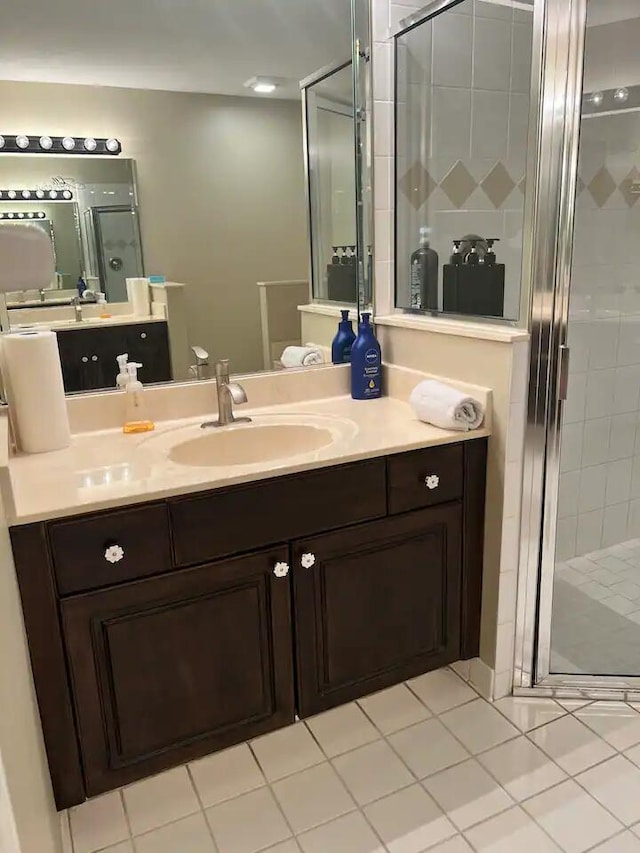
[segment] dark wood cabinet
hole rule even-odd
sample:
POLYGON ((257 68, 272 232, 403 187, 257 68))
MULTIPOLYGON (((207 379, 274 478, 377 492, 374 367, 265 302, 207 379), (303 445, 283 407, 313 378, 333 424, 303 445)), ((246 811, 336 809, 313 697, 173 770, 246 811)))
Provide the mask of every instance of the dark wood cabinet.
POLYGON ((182 762, 294 721, 289 576, 275 576, 274 566, 287 563, 287 550, 281 548, 94 593, 70 597, 62 601, 62 621, 69 662, 87 794, 94 795, 182 762))
POLYGON ((460 650, 461 510, 458 504, 447 505, 411 513, 297 542, 294 546, 294 607, 297 645, 298 703, 300 716, 305 717, 459 659, 460 650))
POLYGON ((59 808, 292 722, 295 714, 307 716, 479 652, 487 440, 477 439, 148 503, 11 528, 11 535, 38 700, 56 800, 59 808))
POLYGON ((148 323, 59 330, 57 334, 65 390, 69 392, 84 391, 115 387, 118 370, 116 358, 121 353, 129 352, 129 361, 140 361, 143 365, 138 374, 143 383, 168 381, 172 379, 167 324, 163 322, 148 323))

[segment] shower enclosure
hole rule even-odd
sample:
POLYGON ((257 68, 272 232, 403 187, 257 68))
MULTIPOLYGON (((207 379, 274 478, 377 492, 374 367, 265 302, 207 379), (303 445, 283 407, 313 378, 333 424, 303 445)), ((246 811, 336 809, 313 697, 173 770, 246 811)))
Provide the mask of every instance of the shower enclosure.
POLYGON ((536 27, 544 45, 541 73, 542 101, 539 124, 539 152, 529 269, 534 288, 532 299, 532 366, 524 476, 522 541, 515 685, 520 688, 543 687, 559 692, 570 690, 597 697, 603 694, 628 695, 640 690, 640 268, 637 257, 640 222, 640 4, 626 0, 548 0, 536 10, 536 27))

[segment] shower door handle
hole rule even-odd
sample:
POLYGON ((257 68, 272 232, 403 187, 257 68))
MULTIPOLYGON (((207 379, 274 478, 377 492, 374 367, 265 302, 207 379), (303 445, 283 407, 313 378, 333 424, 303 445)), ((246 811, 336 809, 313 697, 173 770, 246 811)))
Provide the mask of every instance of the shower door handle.
POLYGON ((559 372, 558 395, 559 400, 564 401, 567 399, 569 375, 570 349, 567 345, 560 345, 559 350, 559 372))

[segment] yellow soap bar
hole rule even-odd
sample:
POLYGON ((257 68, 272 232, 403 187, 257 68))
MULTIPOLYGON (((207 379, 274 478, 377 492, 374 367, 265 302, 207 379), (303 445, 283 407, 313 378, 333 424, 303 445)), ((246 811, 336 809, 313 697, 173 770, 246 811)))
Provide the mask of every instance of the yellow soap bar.
POLYGON ((155 429, 155 425, 152 421, 144 420, 139 421, 131 421, 124 424, 123 429, 123 433, 128 434, 141 433, 151 431, 155 429))

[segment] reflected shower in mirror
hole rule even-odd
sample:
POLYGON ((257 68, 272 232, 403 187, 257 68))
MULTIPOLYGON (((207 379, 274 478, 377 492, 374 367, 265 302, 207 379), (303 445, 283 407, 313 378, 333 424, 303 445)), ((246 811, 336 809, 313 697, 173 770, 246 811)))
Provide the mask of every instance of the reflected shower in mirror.
POLYGON ((442 313, 516 321, 519 317, 533 25, 533 4, 516 0, 465 0, 454 3, 401 32, 395 39, 396 83, 396 307, 415 312, 442 313))
POLYGON ((0 149, 0 227, 37 219, 51 231, 57 273, 49 288, 36 293, 11 293, 8 310, 12 327, 44 324, 58 331, 67 391, 114 387, 119 352, 143 363, 143 382, 210 376, 215 359, 229 358, 234 373, 281 368, 280 355, 287 345, 316 345, 327 359, 326 325, 314 327, 314 313, 304 309, 315 300, 356 303, 357 287, 328 279, 335 245, 343 268, 355 269, 357 237, 355 191, 351 0, 215 3, 112 0, 108 8, 71 0, 40 8, 37 28, 21 0, 5 0, 0 33, 0 99, 5 146, 0 149), (301 92, 313 105, 313 128, 304 123, 301 92), (107 154, 101 140, 117 139, 122 148, 107 154), (316 187, 307 186, 306 159, 314 161, 308 172, 316 187), (309 201, 315 194, 317 216, 312 219, 309 201))

